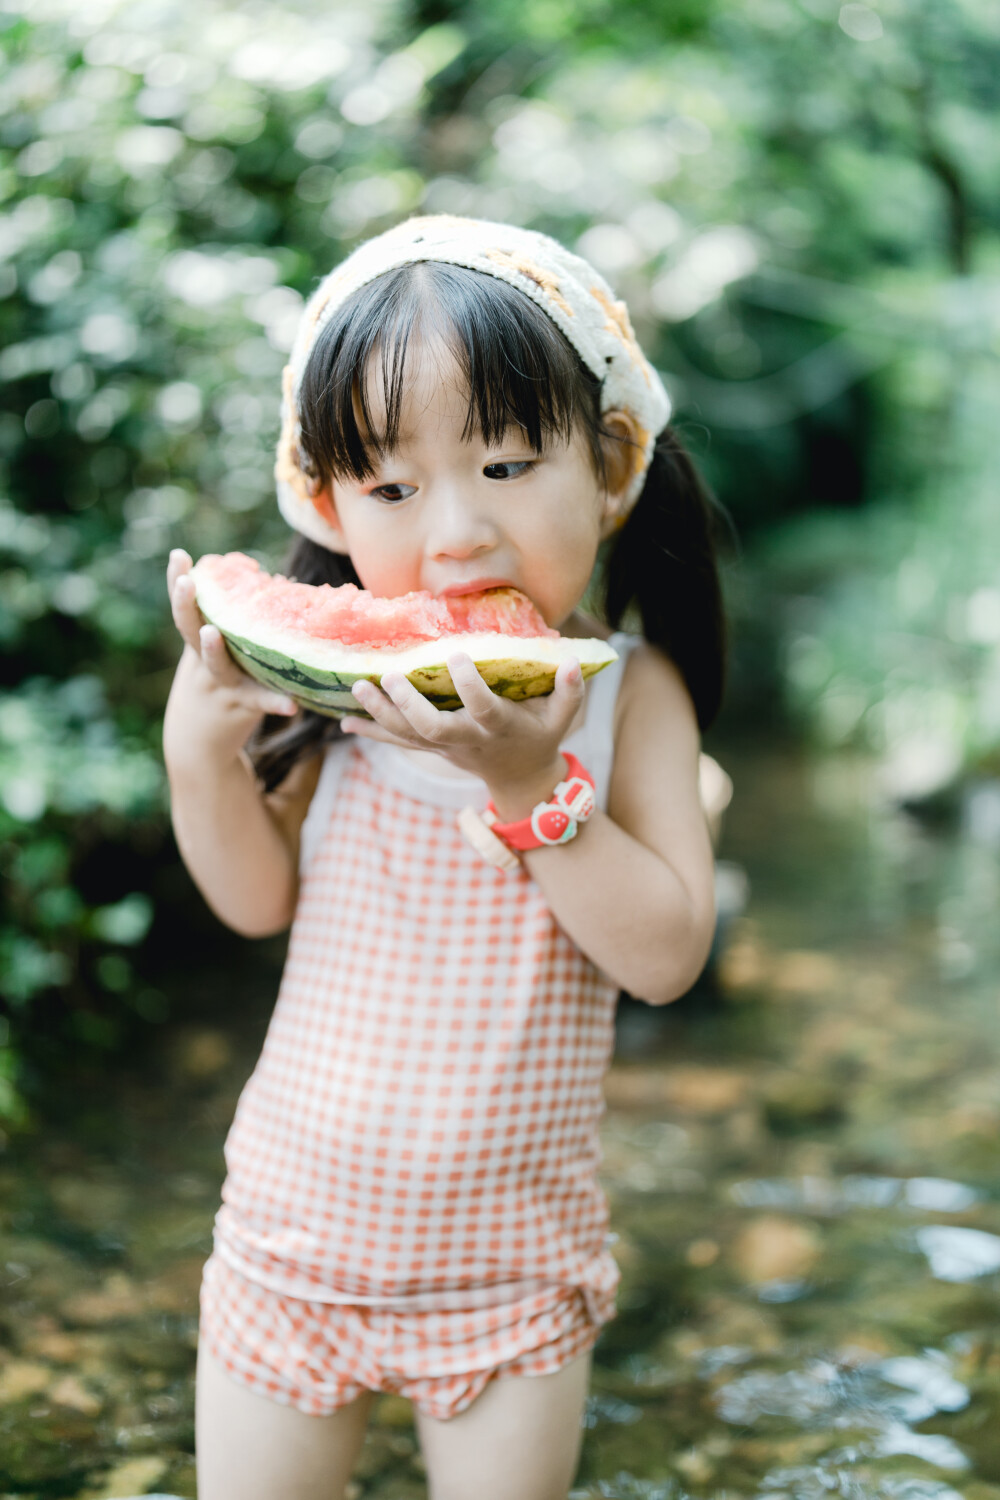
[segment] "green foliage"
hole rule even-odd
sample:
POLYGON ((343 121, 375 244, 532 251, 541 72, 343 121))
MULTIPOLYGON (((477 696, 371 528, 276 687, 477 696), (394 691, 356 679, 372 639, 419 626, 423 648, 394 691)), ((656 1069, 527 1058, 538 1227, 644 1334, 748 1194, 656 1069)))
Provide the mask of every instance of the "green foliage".
MULTIPOLYGON (((275 563, 286 545, 270 478, 281 372, 301 306, 317 278, 359 241, 414 211, 469 213, 535 225, 578 247, 627 299, 639 337, 665 375, 684 432, 749 542, 733 605, 743 616, 733 701, 781 693, 803 723, 892 747, 889 681, 935 682, 949 701, 960 755, 986 756, 998 730, 979 705, 995 667, 988 634, 998 537, 987 496, 990 446, 959 414, 997 346, 997 107, 1000 30, 994 11, 966 0, 840 4, 838 0, 657 0, 634 6, 560 0, 380 0, 376 5, 137 5, 8 0, 0 15, 0 374, 8 397, 0 420, 0 640, 6 653, 0 714, 0 856, 11 894, 0 943, 4 990, 23 1044, 60 988, 67 1037, 99 1048, 114 1043, 123 1010, 153 1019, 164 1012, 142 969, 157 929, 142 868, 166 837, 158 726, 178 650, 162 584, 167 552, 251 549, 275 563), (923 567, 932 574, 915 648, 902 601, 923 567), (970 527, 978 539, 971 567, 957 561, 970 527), (979 641, 955 638, 954 620, 972 620, 979 641)), ((13 1073, 0 1073, 0 1112, 17 1110, 13 1073)))

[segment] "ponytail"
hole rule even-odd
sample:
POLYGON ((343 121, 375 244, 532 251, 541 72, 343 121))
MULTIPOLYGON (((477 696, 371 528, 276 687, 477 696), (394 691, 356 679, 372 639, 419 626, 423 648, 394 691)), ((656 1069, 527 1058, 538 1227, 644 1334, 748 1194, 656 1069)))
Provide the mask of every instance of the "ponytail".
POLYGON ((707 729, 717 716, 723 696, 727 657, 726 627, 716 557, 719 522, 726 516, 702 483, 692 461, 669 425, 658 437, 645 485, 622 530, 612 541, 604 572, 603 611, 609 625, 617 630, 631 605, 637 609, 645 639, 662 650, 678 667, 690 692, 700 729, 707 729))

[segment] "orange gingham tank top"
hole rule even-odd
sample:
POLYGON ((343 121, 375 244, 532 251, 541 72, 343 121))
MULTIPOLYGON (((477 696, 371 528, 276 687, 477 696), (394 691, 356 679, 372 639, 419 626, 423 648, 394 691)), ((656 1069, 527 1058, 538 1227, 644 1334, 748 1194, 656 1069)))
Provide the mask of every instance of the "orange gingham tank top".
MULTIPOLYGON (((227 1174, 214 1234, 217 1254, 252 1281, 294 1298, 415 1311, 487 1306, 555 1287, 580 1288, 596 1323, 612 1317, 619 1273, 609 1248, 607 1203, 597 1180, 603 1076, 611 1056, 618 986, 585 956, 559 926, 527 870, 498 871, 468 845, 455 824, 463 805, 484 809, 489 791, 479 778, 434 775, 387 743, 347 738, 330 746, 302 832, 300 892, 279 994, 259 1063, 241 1096, 226 1146, 227 1174)), ((585 723, 563 742, 595 776, 598 805, 607 810, 614 710, 625 661, 640 638, 619 633, 611 638, 620 658, 588 684, 585 723)))

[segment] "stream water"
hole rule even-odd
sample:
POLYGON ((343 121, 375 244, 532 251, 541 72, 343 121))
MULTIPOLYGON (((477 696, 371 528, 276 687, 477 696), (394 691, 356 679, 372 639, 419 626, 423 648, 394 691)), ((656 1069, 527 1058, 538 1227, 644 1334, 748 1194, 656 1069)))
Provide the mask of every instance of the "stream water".
MULTIPOLYGON (((721 756, 737 784, 721 853, 749 874, 750 905, 730 931, 715 985, 665 1010, 623 1006, 618 1057, 608 1079, 603 1171, 623 1274, 619 1316, 599 1340, 576 1496, 645 1500, 827 1500, 1000 1500, 1000 920, 1000 858, 988 825, 929 830, 880 801, 876 777, 860 762, 762 750, 721 756)), ((198 1281, 218 1197, 224 1135, 267 1019, 264 1008, 231 1006, 230 1021, 168 1029, 153 1059, 79 1093, 59 1125, 13 1143, 0 1162, 0 1497, 113 1497, 155 1492, 194 1497, 192 1390, 198 1281)), ((355 1496, 416 1500, 426 1492, 408 1404, 381 1397, 353 1487, 355 1496)))

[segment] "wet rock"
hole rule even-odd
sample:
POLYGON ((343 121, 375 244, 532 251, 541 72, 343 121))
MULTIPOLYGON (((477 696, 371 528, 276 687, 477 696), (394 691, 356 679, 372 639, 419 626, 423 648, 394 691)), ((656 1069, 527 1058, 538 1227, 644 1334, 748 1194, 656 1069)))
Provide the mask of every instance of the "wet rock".
POLYGON ((775 957, 770 976, 771 988, 780 994, 790 996, 805 996, 822 995, 837 987, 843 976, 842 965, 831 955, 823 952, 804 950, 785 952, 775 957))
POLYGON ((145 1493, 162 1478, 169 1466, 169 1460, 160 1456, 149 1455, 129 1459, 114 1466, 95 1487, 86 1489, 77 1500, 124 1500, 145 1493))
POLYGON ((748 1091, 748 1076, 736 1070, 709 1066, 688 1065, 676 1067, 622 1067, 612 1069, 605 1082, 605 1096, 610 1109, 665 1109, 695 1116, 713 1116, 723 1114, 740 1104, 748 1091))
POLYGON ((216 1028, 204 1027, 186 1027, 174 1035, 168 1063, 171 1075, 178 1082, 196 1085, 202 1085, 214 1082, 233 1060, 232 1044, 226 1033, 216 1028))
POLYGON ((50 1366, 39 1362, 17 1359, 11 1359, 0 1371, 0 1404, 9 1404, 27 1399, 44 1391, 51 1381, 53 1372, 50 1366))
POLYGON ((693 1447, 678 1454, 674 1461, 674 1466, 682 1477, 693 1484, 704 1485, 708 1484, 714 1476, 717 1466, 716 1462, 705 1452, 704 1448, 693 1447))
POLYGON ((84 1345, 84 1338, 61 1329, 56 1325, 26 1332, 22 1337, 21 1344, 26 1353, 33 1354, 60 1364, 76 1363, 82 1356, 84 1345))
POLYGON ((772 957, 761 941, 755 924, 749 920, 734 922, 728 943, 718 958, 717 967, 718 981, 723 989, 738 996, 742 993, 763 989, 768 983, 771 967, 772 957))
POLYGON ((46 1393, 50 1401, 59 1406, 66 1407, 86 1415, 96 1415, 101 1409, 103 1403, 100 1398, 87 1388, 75 1374, 69 1373, 61 1376, 49 1386, 46 1393))
POLYGON ((49 1187, 53 1199, 60 1212, 73 1223, 89 1229, 104 1229, 108 1224, 121 1219, 127 1210, 128 1195, 123 1185, 113 1181, 96 1179, 91 1175, 63 1175, 50 1180, 49 1187))
POLYGON ((145 1302, 149 1307, 162 1312, 192 1313, 197 1310, 200 1286, 206 1255, 200 1253, 176 1260, 164 1270, 147 1282, 144 1291, 145 1302))
POLYGON ((804 1223, 774 1215, 764 1215, 754 1220, 743 1229, 731 1247, 730 1258, 738 1273, 751 1285, 760 1286, 770 1282, 793 1281, 807 1276, 822 1254, 822 1244, 816 1232, 804 1223))
POLYGON ((659 1108, 663 1106, 663 1070, 636 1066, 625 1067, 616 1065, 608 1073, 604 1082, 604 1096, 609 1109, 624 1110, 659 1108))
POLYGON ((17 1413, 0 1411, 0 1479, 10 1491, 4 1500, 34 1500, 41 1496, 64 1496, 102 1466, 94 1420, 64 1409, 52 1409, 41 1402, 17 1413))
POLYGON ((777 1438, 747 1438, 735 1444, 733 1451, 739 1457, 755 1465, 790 1464, 800 1464, 818 1456, 831 1446, 831 1433, 825 1432, 805 1433, 793 1437, 777 1438))
POLYGON ((788 1135, 815 1128, 834 1125, 844 1117, 843 1088, 828 1080, 814 1075, 795 1073, 783 1075, 769 1084, 764 1094, 762 1102, 765 1120, 774 1134, 788 1135))
POLYGON ((730 1160, 748 1161, 767 1145, 769 1137, 761 1119, 759 1109, 756 1104, 734 1110, 726 1115, 723 1124, 723 1137, 730 1160))
POLYGON ((124 1273, 116 1272, 107 1277, 100 1290, 80 1292, 65 1300, 61 1309, 65 1317, 71 1322, 87 1325, 98 1325, 136 1316, 144 1310, 144 1301, 140 1290, 124 1273))
POLYGON ((994 1142, 1000 1137, 1000 1110, 984 1103, 972 1103, 958 1106, 946 1115, 943 1122, 948 1134, 954 1137, 960 1137, 965 1135, 986 1137, 989 1141, 994 1142))
POLYGON ((704 1306, 706 1320, 700 1332, 701 1350, 722 1347, 745 1347, 754 1353, 768 1353, 779 1349, 783 1342, 781 1328, 774 1315, 759 1307, 724 1297, 709 1297, 704 1306))
POLYGON ((742 1103, 749 1090, 749 1078, 745 1073, 732 1069, 707 1066, 686 1066, 669 1070, 666 1082, 666 1100, 670 1107, 680 1112, 698 1116, 713 1116, 727 1113, 742 1103))

